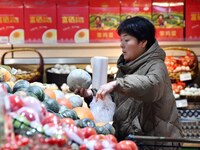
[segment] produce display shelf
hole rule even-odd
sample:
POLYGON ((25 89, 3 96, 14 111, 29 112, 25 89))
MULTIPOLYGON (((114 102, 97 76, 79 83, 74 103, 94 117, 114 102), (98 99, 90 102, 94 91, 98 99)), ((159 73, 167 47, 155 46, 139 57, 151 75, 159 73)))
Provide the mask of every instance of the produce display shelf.
MULTIPOLYGON (((66 63, 90 63, 90 58, 94 56, 104 56, 109 57, 109 61, 116 63, 117 58, 118 58, 121 53, 120 42, 109 42, 105 43, 82 43, 76 44, 77 43, 72 43, 44 44, 14 44, 15 45, 7 44, 1 44, 0 47, 0 54, 2 54, 9 49, 18 48, 33 48, 38 50, 44 57, 44 62, 45 64, 66 63)), ((200 57, 200 42, 198 41, 159 41, 159 43, 162 48, 171 46, 180 47, 180 46, 192 49, 196 54, 198 56, 198 60, 200 60, 199 55, 200 57)), ((18 56, 20 57, 33 59, 34 57, 26 54, 18 56)), ((17 58, 16 61, 20 61, 17 58)))
MULTIPOLYGON (((81 57, 83 58, 75 57, 72 57, 68 58, 44 58, 44 64, 58 64, 56 63, 61 64, 90 64, 90 61, 91 57, 81 57)), ((34 58, 6 58, 5 61, 6 64, 38 64, 38 60, 34 58)), ((113 57, 111 58, 109 58, 108 62, 111 63, 115 63, 117 62, 117 58, 113 57)))

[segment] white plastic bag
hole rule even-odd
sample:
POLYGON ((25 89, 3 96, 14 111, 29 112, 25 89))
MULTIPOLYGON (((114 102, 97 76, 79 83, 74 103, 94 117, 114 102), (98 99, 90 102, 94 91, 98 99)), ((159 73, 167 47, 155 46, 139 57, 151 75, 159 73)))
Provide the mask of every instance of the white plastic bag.
POLYGON ((97 102, 95 97, 94 96, 92 102, 90 104, 90 109, 94 117, 94 121, 96 122, 100 122, 107 123, 112 121, 113 120, 113 116, 115 111, 115 107, 116 107, 114 102, 113 102, 111 97, 108 93, 103 100, 98 100, 97 102))

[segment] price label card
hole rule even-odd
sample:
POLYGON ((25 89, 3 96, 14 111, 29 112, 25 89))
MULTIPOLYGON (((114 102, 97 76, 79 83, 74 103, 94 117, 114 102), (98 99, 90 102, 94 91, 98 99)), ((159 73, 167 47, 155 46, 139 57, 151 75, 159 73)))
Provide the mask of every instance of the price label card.
POLYGON ((9 41, 8 36, 0 36, 0 42, 1 44, 5 44, 9 43, 9 41))
POLYGON ((183 107, 187 107, 188 106, 188 102, 187 99, 182 99, 180 100, 176 100, 176 104, 177 108, 183 107))
POLYGON ((180 81, 187 81, 192 79, 192 77, 191 73, 183 73, 181 74, 180 75, 180 81))

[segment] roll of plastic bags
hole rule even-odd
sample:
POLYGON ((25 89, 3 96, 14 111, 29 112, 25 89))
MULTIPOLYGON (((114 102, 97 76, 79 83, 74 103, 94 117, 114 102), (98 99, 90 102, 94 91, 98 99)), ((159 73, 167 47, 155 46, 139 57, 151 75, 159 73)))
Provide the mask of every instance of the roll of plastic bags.
POLYGON ((92 88, 99 89, 99 87, 103 84, 107 83, 107 77, 108 63, 108 59, 109 58, 100 56, 96 56, 91 58, 92 74, 92 88))

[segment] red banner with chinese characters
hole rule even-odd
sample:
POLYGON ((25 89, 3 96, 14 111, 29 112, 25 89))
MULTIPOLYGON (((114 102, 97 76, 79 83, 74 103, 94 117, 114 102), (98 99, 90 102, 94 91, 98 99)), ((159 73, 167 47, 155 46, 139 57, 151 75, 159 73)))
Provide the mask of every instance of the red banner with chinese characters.
POLYGON ((186 0, 186 6, 185 4, 186 10, 185 8, 186 12, 186 18, 185 16, 186 24, 186 40, 200 40, 200 0, 186 0))
POLYGON ((57 41, 57 35, 56 16, 56 5, 55 0, 25 0, 24 3, 24 10, 25 14, 24 18, 25 28, 25 42, 28 43, 45 43, 43 44, 56 43, 57 41))
POLYGON ((9 0, 11 1, 0 0, 0 43, 7 43, 16 44, 20 44, 24 43, 24 32, 23 15, 23 5, 22 0, 9 0))
POLYGON ((174 2, 171 0, 163 1, 165 0, 154 0, 152 4, 152 20, 156 28, 156 36, 158 40, 184 40, 184 29, 185 25, 184 16, 184 1, 182 0, 178 0, 175 2, 174 2))
POLYGON ((100 1, 94 0, 90 0, 90 11, 89 9, 90 15, 89 13, 90 19, 90 42, 106 42, 119 41, 119 37, 116 31, 117 28, 120 22, 120 5, 119 0, 104 0, 100 1))
POLYGON ((120 20, 122 21, 130 17, 137 16, 142 16, 150 20, 151 20, 151 15, 152 1, 150 0, 122 0, 121 3, 120 9, 121 11, 120 16, 120 20))
POLYGON ((74 0, 59 0, 57 6, 57 14, 58 20, 57 25, 58 23, 58 42, 61 43, 89 43, 89 16, 88 11, 89 9, 88 0, 77 0, 75 3, 74 0))

